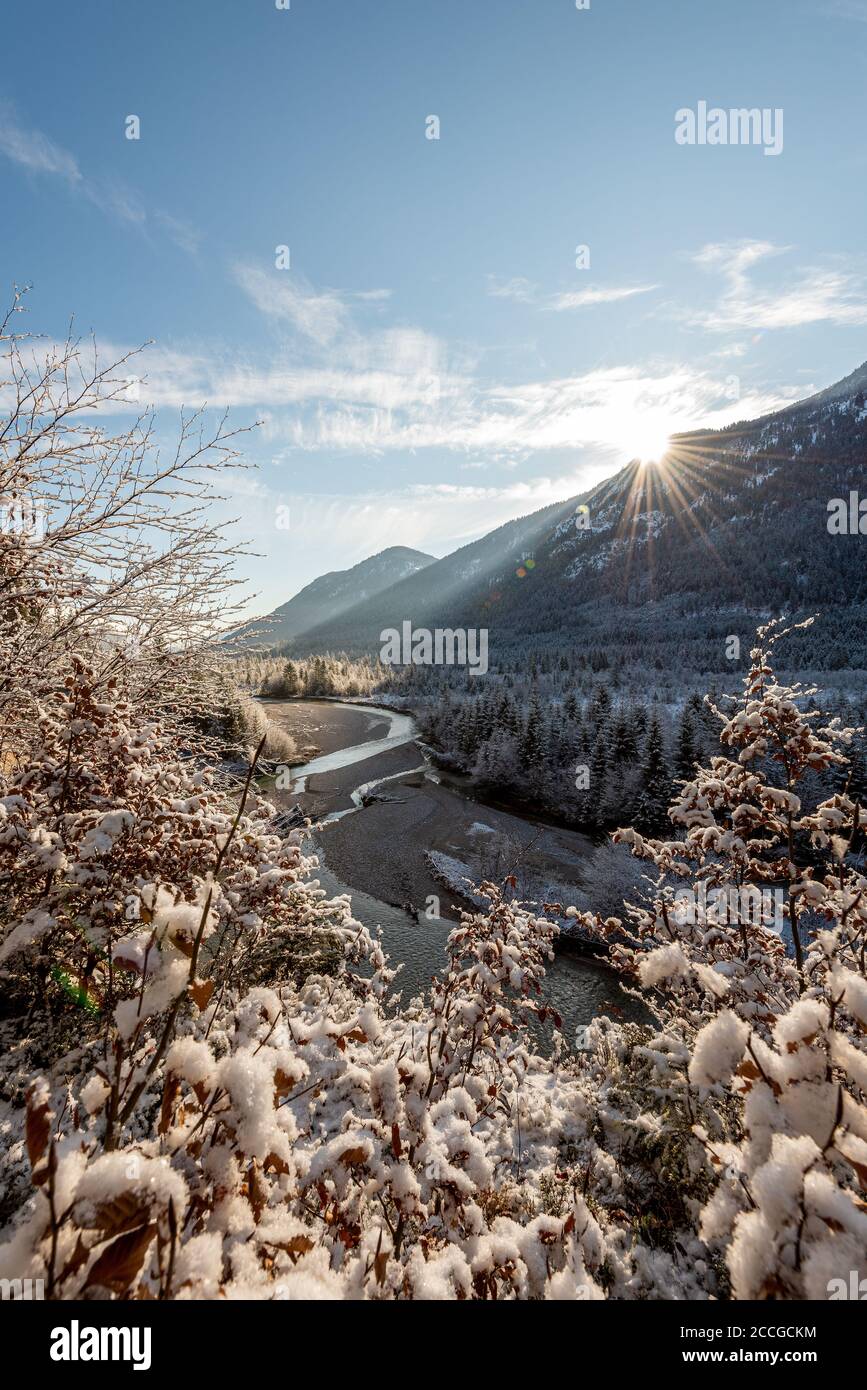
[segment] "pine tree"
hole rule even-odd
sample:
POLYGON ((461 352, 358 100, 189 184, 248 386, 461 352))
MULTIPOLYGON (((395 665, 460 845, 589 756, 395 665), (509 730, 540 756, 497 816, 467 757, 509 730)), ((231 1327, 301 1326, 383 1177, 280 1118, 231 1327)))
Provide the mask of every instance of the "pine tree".
POLYGON ((534 781, 539 778, 545 759, 545 744, 541 709, 537 690, 534 689, 519 745, 518 752, 519 764, 522 770, 530 774, 534 781))
POLYGON ((281 682, 282 693, 287 698, 291 698, 297 696, 300 692, 301 687, 297 669, 293 661, 287 660, 284 666, 281 682))
POLYGON ((654 713, 649 726, 641 771, 641 785, 636 813, 636 827, 646 833, 663 828, 667 822, 667 811, 671 790, 669 772, 666 764, 662 732, 658 717, 654 713))
POLYGON ((694 719, 690 707, 686 704, 681 718, 676 743, 674 763, 676 776, 683 780, 691 780, 694 773, 694 766, 699 756, 694 719))
POLYGON ((593 723, 598 725, 604 723, 609 719, 611 712, 611 698, 608 686, 604 684, 597 684, 590 705, 590 715, 593 723))
POLYGON ((587 823, 600 826, 604 824, 604 807, 608 794, 608 782, 610 761, 606 729, 597 730, 593 740, 591 758, 589 768, 589 787, 587 795, 587 804, 586 817, 587 823))
POLYGON ((458 747, 464 767, 471 768, 476 757, 480 741, 477 729, 477 722, 475 702, 466 702, 457 725, 457 735, 458 747))
POLYGON ((521 727, 521 723, 515 701, 508 693, 504 692, 500 702, 497 717, 497 722, 501 728, 514 735, 518 733, 521 727))
POLYGON ((636 761, 637 755, 637 744, 632 724, 625 712, 621 708, 614 722, 611 733, 610 746, 610 753, 612 765, 619 766, 636 761))
POLYGON ((647 728, 647 712, 643 705, 638 704, 633 707, 631 718, 632 729, 636 744, 636 748, 643 744, 647 728))

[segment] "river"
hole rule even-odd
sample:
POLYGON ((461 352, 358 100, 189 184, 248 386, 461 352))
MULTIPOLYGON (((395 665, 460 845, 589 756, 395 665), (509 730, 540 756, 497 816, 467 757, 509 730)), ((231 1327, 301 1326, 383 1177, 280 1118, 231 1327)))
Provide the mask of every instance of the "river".
MULTIPOLYGON (((536 858, 562 875, 566 858, 571 854, 573 871, 580 877, 579 856, 593 849, 586 837, 542 824, 543 842, 539 847, 540 823, 475 802, 466 784, 451 790, 414 742, 416 727, 410 715, 392 710, 332 701, 268 701, 267 714, 296 737, 300 729, 330 749, 291 769, 291 789, 275 796, 284 805, 299 803, 314 820, 314 844, 320 860, 319 881, 329 895, 350 894, 354 916, 380 937, 393 965, 402 966, 395 986, 407 999, 426 990, 433 975, 443 969, 445 943, 453 922, 446 914, 431 919, 424 906, 455 895, 431 877, 425 851, 438 848, 467 857, 481 832, 496 832, 519 846, 524 832, 536 858), (371 804, 368 799, 375 792, 387 792, 386 797, 371 804)), ((543 995, 562 1017, 564 1033, 570 1039, 598 1013, 638 1018, 635 1003, 621 991, 616 975, 605 965, 561 947, 547 970, 543 995)))

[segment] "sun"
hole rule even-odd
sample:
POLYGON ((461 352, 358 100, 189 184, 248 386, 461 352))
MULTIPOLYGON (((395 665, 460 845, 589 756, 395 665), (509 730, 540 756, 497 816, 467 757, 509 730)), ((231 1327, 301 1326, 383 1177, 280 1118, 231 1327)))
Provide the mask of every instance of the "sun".
POLYGON ((670 447, 674 426, 670 416, 643 410, 628 414, 620 423, 618 443, 630 460, 637 460, 644 464, 658 463, 666 454, 670 447))

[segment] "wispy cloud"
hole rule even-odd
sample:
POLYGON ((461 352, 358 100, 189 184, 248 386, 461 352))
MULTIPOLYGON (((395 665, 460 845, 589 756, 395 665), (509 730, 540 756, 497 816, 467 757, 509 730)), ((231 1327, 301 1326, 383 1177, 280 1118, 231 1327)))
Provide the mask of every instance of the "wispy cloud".
MULTIPOLYGON (((473 353, 411 324, 383 324, 377 300, 360 299, 357 291, 317 288, 294 273, 247 264, 235 267, 234 278, 270 328, 271 345, 239 359, 238 352, 207 343, 148 347, 130 370, 143 377, 139 403, 115 403, 114 411, 208 404, 256 414, 262 427, 247 439, 249 454, 267 461, 264 488, 242 473, 225 505, 227 516, 242 511, 247 535, 262 554, 274 603, 284 600, 285 567, 279 581, 267 568, 285 555, 285 534, 275 527, 278 503, 291 504, 294 573, 307 579, 327 567, 346 566, 385 546, 400 543, 439 553, 448 552, 509 519, 584 490, 671 433, 698 427, 712 428, 777 409, 805 390, 742 391, 735 401, 721 361, 716 374, 684 362, 629 363, 575 374, 504 381, 499 354, 473 353), (352 469, 337 497, 314 490, 321 475, 312 458, 352 459, 352 469), (434 461, 436 482, 402 482, 406 462, 415 478, 434 461), (285 467, 299 455, 309 456, 305 468, 285 467)), ((104 344, 103 357, 121 354, 104 344)))
POLYGON ((420 328, 401 326, 369 329, 359 324, 355 310, 356 305, 379 304, 391 296, 389 290, 346 291, 328 288, 317 290, 298 272, 264 267, 251 262, 238 262, 233 267, 234 279, 258 310, 267 318, 299 339, 302 350, 330 378, 334 367, 406 378, 440 370, 441 346, 438 339, 420 328))
POLYGON ((738 341, 727 345, 714 351, 708 355, 712 358, 724 359, 741 358, 746 356, 749 351, 749 342, 738 341))
POLYGON ((335 291, 315 292, 303 279, 293 272, 283 271, 276 273, 248 263, 238 263, 234 268, 234 275, 238 283, 259 311, 268 317, 285 321, 301 334, 321 346, 326 346, 349 327, 349 310, 343 298, 335 291))
POLYGON ((362 301, 384 301, 390 299, 392 295, 392 290, 385 288, 377 288, 369 290, 357 291, 353 292, 353 298, 362 301))
POLYGON ((4 102, 0 107, 0 153, 31 174, 59 178, 75 193, 86 198, 103 212, 121 222, 143 228, 152 224, 160 227, 178 246, 192 254, 199 248, 200 234, 188 223, 158 209, 150 215, 136 192, 112 179, 85 176, 75 155, 56 143, 38 129, 22 124, 9 104, 4 102))
POLYGON ((202 239, 202 233, 190 223, 159 210, 154 214, 157 221, 175 244, 193 256, 198 252, 202 239))
POLYGON ((489 275, 488 293, 491 297, 508 299, 521 303, 535 304, 538 300, 538 288, 534 283, 523 277, 514 277, 504 281, 489 275))
POLYGON ((562 312, 618 302, 653 291, 660 287, 655 284, 628 286, 591 286, 575 291, 565 291, 552 294, 543 293, 538 285, 523 277, 515 277, 505 281, 493 276, 488 276, 488 296, 530 305, 544 311, 562 312))
POLYGON ((320 572, 322 555, 331 553, 335 536, 340 536, 340 566, 345 567, 388 546, 400 544, 439 554, 446 553, 515 517, 569 497, 587 485, 573 472, 514 482, 501 487, 478 487, 443 484, 421 484, 370 492, 362 496, 333 496, 292 491, 291 496, 274 490, 256 500, 256 546, 267 553, 285 544, 285 536, 275 529, 274 519, 278 502, 290 500, 293 532, 297 546, 309 555, 311 571, 320 572))
POLYGON ((81 189, 89 199, 104 212, 122 222, 142 227, 148 222, 148 214, 137 194, 127 188, 112 181, 88 179, 82 182, 81 189))
POLYGON ((577 309, 600 304, 613 303, 649 293, 658 288, 655 284, 626 287, 608 287, 588 288, 582 291, 566 292, 554 296, 547 302, 541 306, 547 310, 558 311, 577 309))
POLYGON ((650 367, 635 365, 596 370, 580 375, 506 383, 450 362, 446 346, 428 337, 405 328, 376 337, 353 350, 373 361, 380 354, 388 366, 296 365, 294 351, 286 354, 288 361, 246 360, 204 348, 193 350, 148 347, 137 364, 142 377, 141 399, 162 408, 203 403, 255 411, 263 425, 259 436, 273 453, 330 451, 370 456, 435 449, 469 456, 474 466, 495 460, 500 467, 534 454, 573 449, 608 450, 614 467, 638 450, 644 428, 659 433, 722 425, 780 407, 799 393, 785 390, 770 393, 745 391, 733 402, 729 379, 684 364, 650 367))
POLYGON ((372 328, 360 315, 368 303, 378 304, 385 292, 316 289, 299 274, 241 262, 234 267, 234 278, 255 306, 282 334, 271 354, 271 364, 264 373, 253 366, 219 374, 222 386, 243 389, 250 399, 266 405, 315 403, 320 417, 334 409, 353 408, 385 414, 415 410, 421 414, 461 393, 468 360, 465 353, 450 354, 441 339, 414 325, 382 326, 378 317, 372 328))
MULTIPOLYGON (((534 454, 570 450, 608 451, 613 468, 660 436, 701 426, 719 426, 782 406, 797 393, 739 391, 732 400, 732 378, 683 363, 626 364, 573 375, 504 381, 495 366, 496 355, 475 355, 412 324, 385 325, 354 291, 316 288, 295 272, 246 263, 234 266, 235 281, 275 331, 272 346, 244 357, 210 345, 148 348, 132 370, 144 378, 139 398, 161 408, 209 404, 255 411, 263 426, 259 437, 276 457, 291 452, 329 452, 370 456, 438 450, 503 467, 534 454)), ((780 248, 755 242, 704 248, 697 260, 707 269, 721 268, 729 279, 729 304, 746 295, 749 269, 780 248)))
POLYGON ((836 267, 801 266, 792 280, 775 288, 764 288, 758 285, 751 273, 759 264, 790 252, 792 248, 758 240, 742 240, 736 242, 707 244, 692 259, 704 270, 722 275, 725 287, 717 303, 707 311, 691 312, 685 316, 691 324, 711 331, 784 329, 824 322, 856 325, 867 324, 867 287, 863 277, 836 267))
POLYGON ((59 176, 71 186, 80 186, 83 182, 83 177, 74 156, 52 141, 39 130, 23 128, 16 120, 10 107, 5 102, 0 108, 0 151, 14 162, 35 173, 59 176))

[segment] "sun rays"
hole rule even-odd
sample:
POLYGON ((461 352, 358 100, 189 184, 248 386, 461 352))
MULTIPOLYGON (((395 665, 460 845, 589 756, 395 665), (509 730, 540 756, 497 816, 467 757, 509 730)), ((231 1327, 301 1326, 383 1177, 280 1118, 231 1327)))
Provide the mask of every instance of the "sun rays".
POLYGON ((610 503, 620 508, 614 536, 623 546, 622 580, 625 591, 637 582, 645 598, 652 598, 665 558, 680 537, 686 542, 698 538, 710 564, 726 574, 730 564, 717 545, 713 536, 725 517, 725 497, 748 478, 752 468, 742 460, 742 436, 692 433, 667 437, 658 420, 646 421, 642 434, 644 446, 627 470, 601 490, 594 509, 598 517, 610 503))

